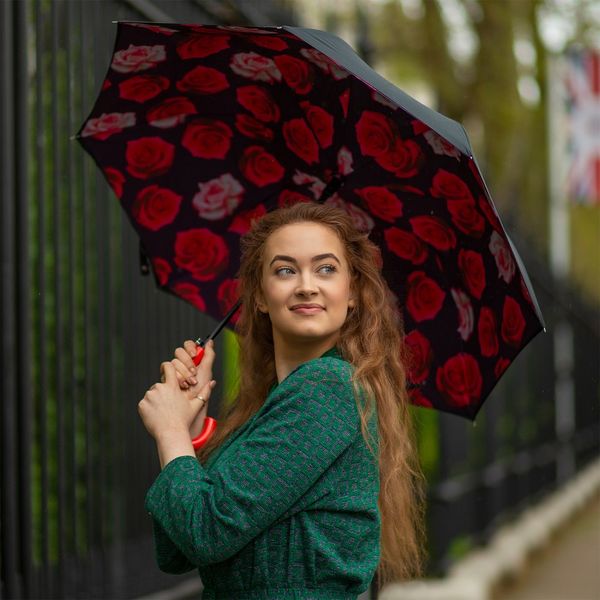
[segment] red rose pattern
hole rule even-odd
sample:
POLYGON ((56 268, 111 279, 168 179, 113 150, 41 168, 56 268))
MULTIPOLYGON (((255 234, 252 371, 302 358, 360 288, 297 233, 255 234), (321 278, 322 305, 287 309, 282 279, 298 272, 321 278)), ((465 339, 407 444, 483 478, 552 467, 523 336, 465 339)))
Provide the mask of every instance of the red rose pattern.
POLYGON ((213 280, 227 267, 229 256, 229 250, 222 237, 204 228, 199 228, 177 233, 175 244, 175 264, 183 269, 189 271, 196 280, 203 282, 213 280))
POLYGON ((446 361, 444 365, 437 370, 436 379, 436 387, 452 406, 459 407, 466 407, 476 403, 480 396, 483 382, 479 365, 475 357, 467 353, 459 353, 446 361))
POLYGON ((212 121, 204 119, 200 119, 187 125, 181 141, 182 146, 188 150, 195 157, 207 159, 223 159, 227 154, 231 146, 231 140, 233 133, 229 126, 225 123, 220 121, 212 121))
POLYGON ((346 211, 360 231, 370 235, 380 248, 377 263, 390 282, 400 318, 412 331, 405 337, 413 358, 408 377, 418 388, 409 390, 412 402, 424 406, 449 406, 470 415, 469 403, 478 404, 477 393, 486 393, 530 336, 536 310, 475 163, 427 125, 407 114, 387 97, 364 86, 324 54, 301 43, 293 34, 246 27, 182 26, 171 28, 138 24, 121 25, 126 28, 148 29, 151 43, 144 46, 123 41, 115 54, 101 93, 106 100, 81 129, 82 143, 107 146, 98 161, 117 197, 141 230, 148 231, 144 244, 151 246, 153 233, 174 238, 174 256, 150 254, 156 281, 217 318, 235 298, 234 260, 229 257, 231 239, 246 233, 253 223, 273 207, 320 199, 327 184, 340 177, 343 185, 325 201, 346 211), (180 210, 190 221, 188 230, 178 232, 180 210), (196 173, 190 190, 189 175, 181 169, 196 173), (433 337, 445 336, 442 345, 433 337))
POLYGON ((168 171, 173 162, 175 149, 174 145, 167 142, 158 137, 144 137, 127 143, 125 158, 127 163, 126 170, 133 176, 140 179, 146 179, 160 175, 168 171))
POLYGON ((156 231, 173 222, 179 211, 181 200, 181 196, 166 188, 161 188, 157 185, 151 185, 141 190, 136 197, 132 207, 132 213, 137 222, 143 227, 151 230, 156 231))

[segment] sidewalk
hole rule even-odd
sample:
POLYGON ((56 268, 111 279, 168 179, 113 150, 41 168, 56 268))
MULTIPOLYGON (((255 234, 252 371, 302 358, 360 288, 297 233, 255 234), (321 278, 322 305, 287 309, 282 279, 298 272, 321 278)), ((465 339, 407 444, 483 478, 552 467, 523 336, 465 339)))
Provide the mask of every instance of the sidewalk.
POLYGON ((499 588, 493 596, 493 600, 600 600, 600 498, 595 498, 591 505, 583 509, 565 529, 557 532, 554 538, 548 546, 531 556, 522 574, 499 588))

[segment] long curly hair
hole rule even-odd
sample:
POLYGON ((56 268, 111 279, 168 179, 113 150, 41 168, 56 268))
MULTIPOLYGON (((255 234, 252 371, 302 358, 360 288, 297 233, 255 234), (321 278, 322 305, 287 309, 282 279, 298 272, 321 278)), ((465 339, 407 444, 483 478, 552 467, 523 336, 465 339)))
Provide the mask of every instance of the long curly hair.
POLYGON ((381 258, 377 246, 355 228, 348 214, 339 208, 311 202, 303 202, 277 209, 254 222, 251 230, 242 237, 239 279, 242 306, 236 329, 240 351, 240 387, 237 399, 229 408, 222 408, 219 426, 210 441, 197 453, 201 463, 231 434, 259 410, 276 378, 272 329, 269 316, 259 311, 256 305, 256 296, 261 287, 262 268, 266 241, 273 232, 284 225, 303 222, 319 223, 332 229, 344 244, 356 298, 356 306, 350 310, 342 327, 337 345, 344 359, 354 365, 352 381, 356 396, 361 388, 367 399, 364 406, 357 404, 361 418, 361 428, 366 444, 373 452, 367 423, 376 409, 378 425, 378 460, 380 479, 378 503, 381 517, 380 560, 377 571, 377 581, 380 588, 388 582, 406 579, 421 575, 425 558, 424 505, 424 480, 417 456, 415 434, 411 417, 406 386, 406 366, 408 358, 404 337, 402 319, 387 285, 381 274, 381 258))

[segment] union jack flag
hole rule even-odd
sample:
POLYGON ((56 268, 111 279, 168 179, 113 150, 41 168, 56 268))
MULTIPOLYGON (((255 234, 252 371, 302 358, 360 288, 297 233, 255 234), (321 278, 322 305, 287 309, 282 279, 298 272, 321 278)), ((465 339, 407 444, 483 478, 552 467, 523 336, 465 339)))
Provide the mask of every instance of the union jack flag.
POLYGON ((595 49, 569 49, 566 54, 566 67, 564 71, 564 80, 567 115, 568 147, 569 162, 566 183, 568 197, 575 202, 591 205, 600 205, 600 51, 595 49))

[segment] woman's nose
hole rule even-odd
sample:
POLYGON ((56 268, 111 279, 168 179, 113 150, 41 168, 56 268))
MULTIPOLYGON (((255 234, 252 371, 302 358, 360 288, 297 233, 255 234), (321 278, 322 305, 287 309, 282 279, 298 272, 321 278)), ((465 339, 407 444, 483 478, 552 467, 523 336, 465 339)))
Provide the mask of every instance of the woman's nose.
POLYGON ((310 274, 302 274, 298 283, 298 285, 295 291, 299 295, 311 295, 317 293, 316 287, 310 274))

